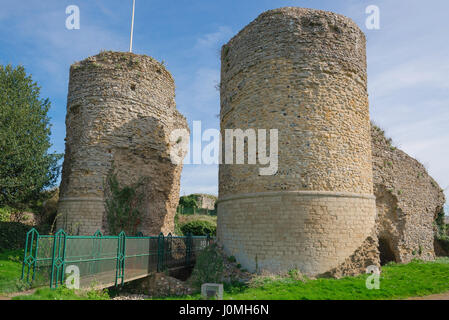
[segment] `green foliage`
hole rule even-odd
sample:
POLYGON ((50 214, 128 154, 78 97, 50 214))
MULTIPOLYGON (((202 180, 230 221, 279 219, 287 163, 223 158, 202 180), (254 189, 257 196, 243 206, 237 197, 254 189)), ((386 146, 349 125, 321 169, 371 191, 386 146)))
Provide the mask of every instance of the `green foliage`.
POLYGON ((8 250, 0 252, 0 294, 5 294, 24 291, 31 289, 31 288, 43 285, 42 279, 36 278, 31 285, 26 282, 20 279, 22 270, 22 262, 24 253, 23 250, 8 250))
POLYGON ((83 291, 79 290, 69 289, 63 286, 56 289, 44 288, 40 288, 36 290, 33 294, 29 295, 25 295, 14 297, 13 300, 109 300, 110 298, 107 290, 100 291, 96 290, 83 291))
POLYGON ((14 210, 8 207, 3 207, 5 208, 0 208, 0 222, 9 222, 10 220, 11 215, 14 211, 14 210))
POLYGON ((110 234, 117 234, 122 231, 124 231, 128 234, 136 234, 138 226, 141 222, 141 212, 138 210, 143 200, 144 194, 140 189, 144 183, 144 179, 135 184, 130 186, 121 186, 115 174, 110 174, 107 178, 106 198, 105 205, 109 230, 110 234))
POLYGON ((216 283, 221 282, 223 275, 223 258, 219 252, 216 244, 212 244, 201 251, 197 257, 195 266, 190 279, 191 282, 195 288, 200 288, 202 284, 207 283, 216 283))
POLYGON ((49 230, 56 217, 57 213, 59 197, 59 188, 53 188, 55 189, 45 190, 40 193, 39 198, 34 201, 30 204, 30 208, 33 213, 35 213, 37 220, 38 224, 44 227, 49 230))
POLYGON ((445 212, 443 207, 440 212, 439 212, 435 221, 436 230, 435 239, 435 240, 439 245, 444 252, 444 253, 441 254, 448 254, 449 252, 449 225, 445 224, 445 212))
POLYGON ((198 204, 196 198, 196 196, 192 195, 188 195, 190 196, 181 196, 179 200, 179 205, 188 208, 198 208, 198 204))
POLYGON ((10 65, 0 67, 0 207, 8 206, 19 209, 23 209, 32 201, 39 197, 41 191, 54 185, 59 175, 59 161, 63 156, 59 154, 49 154, 48 151, 51 146, 50 141, 50 120, 47 114, 50 107, 49 99, 40 99, 40 89, 30 76, 26 74, 25 69, 21 66, 14 68, 10 65))
POLYGON ((215 209, 213 210, 206 209, 204 208, 200 208, 186 207, 179 205, 177 208, 176 212, 183 215, 204 215, 215 216, 217 215, 217 211, 215 209))
POLYGON ((186 215, 177 213, 175 216, 175 234, 178 235, 184 235, 184 234, 181 228, 184 225, 193 221, 205 221, 209 224, 213 225, 216 229, 217 222, 217 218, 216 216, 204 215, 186 215))
POLYGON ((443 207, 438 214, 436 219, 435 221, 437 228, 437 237, 442 237, 447 236, 447 233, 449 229, 449 225, 445 224, 445 212, 443 207))
POLYGON ((88 300, 110 300, 110 296, 107 289, 102 289, 104 290, 89 290, 86 295, 88 300))
POLYGON ((179 221, 179 215, 180 214, 176 213, 174 219, 175 228, 174 229, 174 234, 180 236, 184 235, 181 229, 179 221))
POLYGON ((180 228, 183 234, 187 234, 190 233, 195 236, 205 236, 209 234, 211 236, 215 236, 216 234, 216 224, 214 224, 208 221, 196 220, 183 224, 180 228))
POLYGON ((7 293, 21 291, 25 290, 29 288, 26 284, 20 281, 22 266, 23 250, 8 250, 6 251, 0 252, 0 293, 7 293))
MULTIPOLYGON (((0 222, 0 250, 12 250, 23 249, 25 245, 26 237, 26 233, 32 228, 29 226, 21 223, 15 222, 0 222)), ((38 232, 45 231, 39 228, 38 227, 38 232)))

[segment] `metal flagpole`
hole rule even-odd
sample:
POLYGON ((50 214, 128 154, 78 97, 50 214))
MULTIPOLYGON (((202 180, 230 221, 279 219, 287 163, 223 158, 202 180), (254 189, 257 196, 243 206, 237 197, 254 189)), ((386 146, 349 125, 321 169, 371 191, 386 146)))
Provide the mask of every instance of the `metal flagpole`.
POLYGON ((131 32, 130 43, 130 47, 129 52, 132 52, 133 40, 133 35, 134 23, 135 7, 135 0, 133 0, 133 4, 132 19, 131 32))

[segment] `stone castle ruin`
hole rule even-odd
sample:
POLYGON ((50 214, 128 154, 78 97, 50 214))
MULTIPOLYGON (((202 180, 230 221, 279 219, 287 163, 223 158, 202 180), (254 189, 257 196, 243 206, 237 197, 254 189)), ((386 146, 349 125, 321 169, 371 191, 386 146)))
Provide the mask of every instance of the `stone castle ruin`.
POLYGON ((423 260, 433 260, 435 256, 434 247, 435 221, 436 215, 443 209, 445 198, 443 191, 434 179, 428 175, 424 166, 404 152, 391 145, 391 141, 384 136, 383 131, 373 125, 372 130, 373 164, 374 180, 374 190, 376 198, 377 214, 377 234, 379 239, 380 259, 383 264, 390 261, 407 263, 416 258, 423 260))
POLYGON ((275 272, 297 269, 309 275, 321 274, 339 265, 375 232, 376 207, 374 198, 366 67, 365 36, 355 23, 345 17, 333 13, 295 8, 285 8, 267 12, 261 15, 224 46, 222 52, 221 107, 221 128, 262 128, 279 130, 279 170, 275 176, 261 176, 257 174, 258 165, 221 165, 219 172, 218 237, 227 252, 235 256, 244 268, 252 271, 263 270, 275 272))
POLYGON ((263 13, 222 47, 221 108, 221 129, 242 128, 279 129, 279 170, 275 176, 260 176, 256 165, 219 165, 218 238, 227 254, 235 256, 243 267, 254 272, 262 271, 281 272, 297 269, 310 276, 326 275, 341 276, 365 272, 367 266, 389 261, 407 262, 414 258, 433 259, 433 221, 444 203, 443 192, 417 162, 400 151, 384 146, 386 139, 370 127, 367 86, 365 36, 353 21, 343 16, 325 11, 296 8, 283 8, 263 13))
MULTIPOLYGON (((265 12, 241 31, 222 48, 221 101, 220 123, 223 137, 225 129, 279 129, 278 172, 271 176, 259 175, 260 165, 220 165, 217 238, 226 253, 235 257, 244 268, 253 272, 265 271, 280 272, 296 269, 309 276, 328 275, 337 277, 365 272, 367 266, 384 264, 389 261, 407 262, 415 258, 430 260, 435 257, 433 246, 434 221, 445 200, 442 190, 419 163, 391 145, 381 130, 370 124, 367 87, 365 35, 353 21, 343 16, 325 11, 297 8, 283 8, 265 12)), ((170 159, 170 150, 175 142, 170 141, 170 133, 176 129, 188 129, 186 119, 176 110, 173 78, 163 65, 149 57, 129 53, 103 52, 71 66, 66 120, 67 132, 57 226, 76 230, 81 234, 92 234, 98 229, 108 232, 105 202, 108 195, 105 180, 113 173, 122 185, 131 185, 143 180, 144 199, 139 208, 142 213, 137 229, 147 235, 173 232, 175 211, 178 202, 182 164, 173 164, 170 159)))
POLYGON ((150 57, 128 53, 104 52, 77 63, 71 66, 66 121, 67 132, 65 157, 63 167, 59 207, 58 227, 64 227, 83 234, 92 234, 99 229, 108 232, 105 208, 105 183, 109 174, 115 174, 120 184, 128 186, 143 181, 144 198, 140 208, 142 215, 137 230, 147 235, 161 232, 168 233, 174 231, 174 217, 178 201, 182 165, 174 165, 170 159, 170 133, 175 129, 188 129, 186 119, 176 110, 174 80, 164 66, 150 57))

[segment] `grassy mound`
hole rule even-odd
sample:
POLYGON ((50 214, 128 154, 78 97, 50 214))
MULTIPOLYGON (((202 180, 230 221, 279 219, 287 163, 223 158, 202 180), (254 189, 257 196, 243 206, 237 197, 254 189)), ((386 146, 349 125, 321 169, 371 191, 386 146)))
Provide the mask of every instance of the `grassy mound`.
POLYGON ((185 215, 177 214, 175 217, 175 235, 185 235, 188 231, 192 232, 189 227, 184 226, 188 225, 195 227, 199 226, 202 230, 204 226, 206 229, 215 230, 217 225, 217 217, 208 215, 185 215))
MULTIPOLYGON (((444 258, 431 262, 414 261, 408 264, 391 264, 383 267, 380 279, 380 290, 369 290, 366 286, 367 275, 362 275, 358 277, 350 277, 339 279, 299 279, 295 276, 285 277, 256 277, 249 285, 237 284, 229 284, 225 286, 224 299, 231 300, 367 300, 400 299, 430 295, 449 291, 449 258, 444 258)), ((200 299, 200 295, 193 295, 174 299, 187 299, 191 300, 200 299)))

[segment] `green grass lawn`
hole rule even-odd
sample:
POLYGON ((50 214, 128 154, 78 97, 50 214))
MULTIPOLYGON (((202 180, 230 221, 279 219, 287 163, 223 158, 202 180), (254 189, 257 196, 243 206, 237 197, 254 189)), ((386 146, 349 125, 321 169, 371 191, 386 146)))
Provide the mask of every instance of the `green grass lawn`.
POLYGON ((42 288, 37 289, 33 294, 29 295, 16 296, 11 300, 109 300, 110 298, 106 290, 104 291, 97 291, 93 290, 89 291, 77 291, 61 287, 56 289, 42 288))
POLYGON ((24 283, 20 281, 22 269, 23 250, 17 250, 13 251, 6 251, 0 252, 0 294, 5 294, 20 291, 25 289, 28 287, 24 283))
MULTIPOLYGON (((5 295, 30 289, 30 286, 20 280, 22 269, 23 250, 6 251, 0 252, 0 295, 5 295)), ((33 294, 29 295, 16 296, 12 300, 100 300, 109 299, 109 296, 106 291, 81 291, 77 292, 64 288, 59 288, 56 290, 52 290, 48 288, 38 288, 33 294)))
MULTIPOLYGON (((225 287, 224 299, 229 300, 355 300, 378 299, 397 299, 441 293, 449 291, 449 259, 445 258, 432 262, 425 262, 415 261, 405 265, 394 264, 383 267, 380 279, 380 290, 367 290, 365 283, 368 275, 338 279, 326 279, 308 280, 304 282, 290 278, 277 279, 261 278, 257 285, 251 287, 238 285, 225 287)), ((199 295, 176 298, 167 299, 200 299, 199 295)))
MULTIPOLYGON (((348 300, 375 299, 397 299, 449 292, 449 259, 445 258, 432 262, 425 262, 415 261, 405 265, 394 264, 383 267, 380 279, 380 290, 368 290, 365 285, 367 274, 357 277, 338 279, 323 279, 300 281, 292 277, 282 278, 259 278, 252 286, 236 285, 225 285, 224 299, 229 300, 348 300)), ((61 288, 54 290, 45 288, 39 289, 32 295, 14 297, 18 300, 96 300, 109 299, 107 292, 90 291, 76 292, 72 290, 61 288)), ((17 283, 21 270, 21 251, 0 253, 0 291, 4 293, 17 291, 17 283)), ((186 299, 191 300, 200 299, 200 295, 180 297, 171 297, 165 299, 186 299)))

